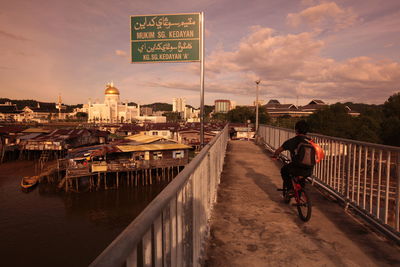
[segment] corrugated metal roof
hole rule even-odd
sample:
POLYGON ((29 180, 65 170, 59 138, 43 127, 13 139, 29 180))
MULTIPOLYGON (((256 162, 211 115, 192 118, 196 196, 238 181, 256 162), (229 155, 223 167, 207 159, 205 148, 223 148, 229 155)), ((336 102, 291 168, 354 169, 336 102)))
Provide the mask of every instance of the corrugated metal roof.
POLYGON ((48 133, 52 131, 48 129, 36 128, 29 128, 25 130, 22 132, 27 133, 48 133))
POLYGON ((28 133, 28 134, 21 137, 19 138, 22 140, 27 140, 35 138, 41 135, 43 133, 28 133))
POLYGON ((126 137, 124 138, 133 141, 135 141, 141 143, 145 143, 145 144, 154 142, 165 138, 158 136, 151 136, 139 134, 135 135, 134 135, 126 137))
POLYGON ((148 144, 146 145, 136 145, 138 146, 132 145, 118 145, 117 148, 123 152, 127 152, 144 151, 155 151, 164 150, 183 149, 191 149, 192 147, 182 144, 148 144))

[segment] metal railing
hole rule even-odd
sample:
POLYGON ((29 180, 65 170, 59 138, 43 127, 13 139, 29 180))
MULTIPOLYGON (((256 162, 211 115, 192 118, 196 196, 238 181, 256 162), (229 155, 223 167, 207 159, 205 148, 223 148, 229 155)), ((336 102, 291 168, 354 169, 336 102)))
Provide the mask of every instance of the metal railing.
MULTIPOLYGON (((314 167, 314 174, 311 180, 346 203, 346 207, 350 206, 371 223, 399 242, 400 242, 400 227, 399 223, 400 211, 400 148, 357 141, 314 134, 308 135, 325 150, 325 158, 314 167)), ((263 125, 260 126, 258 134, 263 140, 269 149, 273 150, 277 148, 286 140, 296 135, 293 130, 263 125)), ((285 156, 289 157, 288 152, 285 152, 285 156)))
POLYGON ((200 266, 205 242, 209 232, 208 220, 211 214, 211 209, 216 200, 217 194, 217 189, 222 171, 228 138, 228 129, 227 127, 219 134, 207 145, 201 151, 184 169, 145 209, 90 265, 98 267, 103 266, 194 266, 200 266))

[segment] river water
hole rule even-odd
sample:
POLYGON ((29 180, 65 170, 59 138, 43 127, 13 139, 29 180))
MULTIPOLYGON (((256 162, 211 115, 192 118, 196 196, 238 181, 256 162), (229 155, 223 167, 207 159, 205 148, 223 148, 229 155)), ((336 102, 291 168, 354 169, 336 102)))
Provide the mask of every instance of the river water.
POLYGON ((0 266, 86 266, 110 244, 113 239, 130 223, 163 188, 161 185, 94 192, 66 194, 62 192, 56 192, 54 185, 41 184, 29 193, 23 192, 20 188, 20 181, 23 176, 30 175, 34 172, 34 166, 32 162, 18 162, 0 164, 0 266))

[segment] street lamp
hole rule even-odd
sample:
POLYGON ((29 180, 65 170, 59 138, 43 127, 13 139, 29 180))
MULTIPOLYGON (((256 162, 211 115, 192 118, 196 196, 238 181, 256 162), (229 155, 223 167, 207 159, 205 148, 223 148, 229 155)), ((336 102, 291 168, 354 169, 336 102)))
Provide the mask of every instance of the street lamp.
POLYGON ((261 81, 262 80, 257 80, 255 81, 256 85, 256 124, 255 131, 257 136, 258 130, 259 121, 258 106, 259 102, 258 98, 259 92, 259 85, 261 81))

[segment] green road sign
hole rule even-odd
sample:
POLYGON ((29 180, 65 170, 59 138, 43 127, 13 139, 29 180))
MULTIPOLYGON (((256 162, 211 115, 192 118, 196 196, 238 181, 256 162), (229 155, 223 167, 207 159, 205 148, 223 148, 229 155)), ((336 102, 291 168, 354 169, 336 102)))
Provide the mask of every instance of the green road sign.
POLYGON ((131 16, 131 57, 132 63, 159 62, 181 62, 200 61, 200 13, 192 14, 153 15, 131 16))

